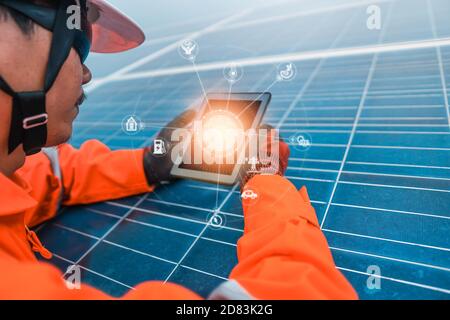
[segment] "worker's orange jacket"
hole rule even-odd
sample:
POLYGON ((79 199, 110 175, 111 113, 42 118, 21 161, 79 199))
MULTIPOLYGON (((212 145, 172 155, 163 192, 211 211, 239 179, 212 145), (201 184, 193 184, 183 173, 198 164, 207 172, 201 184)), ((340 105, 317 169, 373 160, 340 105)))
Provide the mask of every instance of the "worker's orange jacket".
MULTIPOLYGON (((88 285, 82 285, 80 289, 69 289, 63 280, 61 272, 50 264, 37 261, 34 251, 50 257, 49 253, 30 228, 50 219, 57 213, 60 204, 66 205, 85 204, 153 191, 147 184, 143 168, 143 150, 111 151, 98 141, 89 141, 77 150, 66 144, 56 149, 49 149, 27 158, 25 165, 9 179, 0 173, 0 299, 111 299, 108 295, 88 285)), ((211 295, 210 299, 356 299, 357 295, 351 285, 336 268, 325 238, 318 225, 317 219, 305 188, 299 191, 286 179, 280 176, 256 176, 247 183, 247 187, 258 189, 259 200, 251 205, 244 204, 245 231, 237 246, 238 263, 229 276, 230 280, 219 286, 211 295)), ((158 282, 148 282, 139 285, 123 297, 127 299, 201 299, 194 292, 177 285, 158 282)))

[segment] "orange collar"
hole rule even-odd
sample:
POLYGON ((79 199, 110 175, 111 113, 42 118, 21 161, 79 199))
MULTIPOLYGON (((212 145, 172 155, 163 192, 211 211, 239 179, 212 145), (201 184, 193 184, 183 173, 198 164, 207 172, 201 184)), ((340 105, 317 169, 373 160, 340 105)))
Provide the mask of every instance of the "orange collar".
POLYGON ((14 174, 10 179, 1 173, 0 172, 0 216, 3 216, 17 214, 25 211, 34 207, 38 204, 36 200, 30 196, 31 188, 29 184, 18 175, 14 174))

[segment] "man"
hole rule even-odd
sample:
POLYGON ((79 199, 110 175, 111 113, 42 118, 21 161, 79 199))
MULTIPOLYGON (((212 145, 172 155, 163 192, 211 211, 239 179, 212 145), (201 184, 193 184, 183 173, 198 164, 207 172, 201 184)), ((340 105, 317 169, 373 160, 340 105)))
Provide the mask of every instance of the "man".
MULTIPOLYGON (((91 73, 83 63, 89 51, 116 52, 133 48, 144 41, 144 35, 135 24, 102 0, 77 1, 73 0, 36 0, 32 1, 0 0, 0 165, 0 299, 106 299, 111 297, 87 285, 78 290, 69 290, 64 284, 61 273, 51 265, 37 262, 36 253, 50 260, 52 255, 39 240, 31 228, 55 216, 60 205, 85 204, 128 196, 152 191, 162 181, 169 180, 172 163, 165 157, 153 157, 150 149, 112 151, 97 141, 87 141, 79 151, 64 143, 71 137, 73 123, 83 96, 82 86, 91 80, 91 73), (76 12, 81 8, 81 24, 79 28, 69 28, 67 23, 70 12, 76 12), (57 145, 57 149, 40 149, 57 145)), ((281 299, 352 299, 357 297, 351 286, 336 268, 305 189, 298 191, 283 175, 286 169, 289 152, 286 143, 281 143, 279 150, 280 167, 276 175, 243 174, 242 187, 259 190, 259 201, 251 206, 244 202, 245 232, 238 244, 238 264, 231 273, 229 281, 224 283, 211 294, 211 299, 281 299)), ((149 282, 140 285, 126 295, 126 299, 198 299, 198 295, 178 285, 149 282)), ((173 129, 187 126, 196 114, 191 109, 178 117, 159 133, 159 137, 168 138, 173 129)))

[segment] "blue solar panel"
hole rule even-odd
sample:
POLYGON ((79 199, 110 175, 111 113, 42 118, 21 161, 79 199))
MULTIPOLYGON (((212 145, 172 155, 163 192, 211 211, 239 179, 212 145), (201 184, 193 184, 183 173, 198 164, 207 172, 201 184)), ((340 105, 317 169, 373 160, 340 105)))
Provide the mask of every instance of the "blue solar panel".
MULTIPOLYGON (((199 72, 200 82, 194 69, 183 71, 177 67, 190 67, 190 63, 179 56, 173 42, 194 34, 201 49, 196 61, 197 68, 209 63, 244 59, 244 77, 233 86, 233 91, 272 91, 273 97, 264 121, 280 126, 281 133, 286 140, 300 131, 309 135, 313 143, 307 151, 292 147, 287 177, 299 188, 306 185, 337 265, 363 299, 448 299, 450 291, 450 140, 448 95, 450 88, 450 49, 445 46, 421 46, 431 39, 448 39, 450 35, 450 2, 443 0, 381 1, 379 5, 383 13, 383 29, 374 31, 366 28, 368 3, 357 1, 285 1, 270 8, 258 8, 242 13, 224 11, 213 16, 162 27, 149 26, 149 33, 158 35, 136 51, 106 58, 96 55, 89 59, 100 80, 137 61, 136 67, 108 78, 103 84, 90 89, 89 98, 76 123, 71 143, 78 148, 87 139, 99 139, 113 149, 138 148, 149 144, 159 128, 203 95, 202 84, 205 91, 229 91, 229 85, 223 77, 221 68, 212 67, 199 72), (294 58, 298 74, 292 82, 275 82, 276 68, 273 58, 286 54, 294 58), (120 126, 125 116, 135 113, 148 125, 136 136, 125 135, 120 126), (367 289, 368 266, 380 266, 382 281, 381 289, 367 289), (406 42, 413 47, 376 52, 377 48, 406 42), (318 55, 307 58, 300 53, 334 53, 344 49, 345 54, 322 57, 318 55), (367 53, 355 55, 346 48, 371 47, 367 53)), ((52 262, 65 271, 68 265, 79 264, 83 270, 83 281, 119 297, 142 281, 165 280, 183 284, 205 297, 219 284, 225 280, 237 262, 236 243, 242 234, 243 220, 239 194, 235 188, 184 180, 160 187, 152 193, 88 206, 66 207, 57 218, 39 228, 41 240, 55 255, 52 262), (227 221, 220 230, 206 226, 207 218, 217 207, 227 221)), ((118 6, 133 6, 119 1, 118 6)))

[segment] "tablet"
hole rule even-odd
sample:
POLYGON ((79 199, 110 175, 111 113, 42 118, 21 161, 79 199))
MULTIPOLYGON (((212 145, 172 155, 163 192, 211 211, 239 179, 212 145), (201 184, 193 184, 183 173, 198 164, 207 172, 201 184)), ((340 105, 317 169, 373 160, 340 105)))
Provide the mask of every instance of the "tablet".
POLYGON ((236 183, 240 169, 247 159, 245 158, 248 141, 245 134, 250 130, 258 128, 266 111, 271 99, 271 94, 267 92, 261 93, 209 93, 203 102, 192 127, 189 136, 183 145, 183 155, 175 163, 171 171, 172 176, 192 179, 220 184, 231 185, 236 183), (242 131, 245 137, 241 140, 239 135, 233 135, 242 131))

